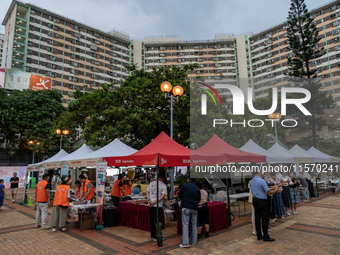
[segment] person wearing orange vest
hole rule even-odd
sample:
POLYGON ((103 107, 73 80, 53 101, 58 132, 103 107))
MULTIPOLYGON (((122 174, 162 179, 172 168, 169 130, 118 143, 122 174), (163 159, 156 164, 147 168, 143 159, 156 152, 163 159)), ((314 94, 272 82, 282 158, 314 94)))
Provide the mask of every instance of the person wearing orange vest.
POLYGON ((125 192, 125 196, 127 196, 131 195, 132 192, 131 191, 132 183, 131 182, 126 175, 124 175, 123 180, 123 188, 125 192))
POLYGON ((50 225, 53 227, 52 232, 56 232, 58 226, 64 233, 67 229, 66 228, 67 212, 69 204, 70 192, 70 187, 71 186, 67 185, 67 182, 64 177, 61 179, 61 183, 60 185, 56 187, 56 190, 53 202, 53 208, 51 220, 50 225))
POLYGON ((50 179, 49 175, 45 174, 44 173, 42 180, 37 184, 36 189, 35 195, 36 209, 36 223, 35 227, 38 228, 41 226, 41 229, 46 229, 46 220, 48 213, 48 202, 49 202, 51 198, 49 180, 50 179))
POLYGON ((118 208, 118 206, 121 196, 125 197, 125 193, 123 187, 122 174, 120 174, 119 173, 118 178, 115 182, 111 192, 111 196, 113 205, 114 206, 117 208, 118 208))
POLYGON ((94 188, 92 182, 87 179, 86 179, 85 175, 81 174, 79 177, 79 179, 81 183, 81 189, 82 195, 81 199, 84 200, 88 201, 93 199, 95 193, 94 188))
POLYGON ((81 182, 78 180, 76 180, 75 183, 76 186, 75 191, 75 198, 80 199, 82 194, 81 191, 81 182))

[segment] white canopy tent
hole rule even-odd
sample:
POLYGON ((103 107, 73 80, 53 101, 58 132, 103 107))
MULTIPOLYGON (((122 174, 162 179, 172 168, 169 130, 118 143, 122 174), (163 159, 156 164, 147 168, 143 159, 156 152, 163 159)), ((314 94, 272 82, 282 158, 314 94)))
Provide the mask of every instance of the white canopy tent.
MULTIPOLYGON (((246 144, 241 147, 240 150, 242 150, 246 152, 259 154, 264 155, 266 156, 268 164, 269 163, 292 163, 294 162, 294 158, 290 155, 285 155, 288 153, 277 153, 276 151, 272 150, 270 151, 263 148, 257 144, 251 139, 249 139, 246 144)), ((284 148, 280 146, 281 148, 285 150, 284 148)))
POLYGON ((323 163, 332 162, 340 162, 340 158, 331 156, 325 153, 324 153, 312 146, 307 152, 310 153, 314 158, 315 156, 315 162, 323 163))
POLYGON ((315 161, 315 159, 312 154, 308 152, 302 148, 298 145, 296 145, 288 151, 293 154, 294 154, 296 158, 298 158, 300 162, 307 163, 314 163, 315 161))
POLYGON ((64 157, 68 155, 69 155, 66 151, 62 149, 58 153, 46 160, 35 164, 29 164, 28 166, 28 170, 35 170, 39 168, 40 166, 44 166, 46 168, 50 168, 59 167, 53 162, 55 162, 64 157))
POLYGON ((70 166, 78 166, 76 167, 85 166, 95 166, 96 162, 100 161, 103 157, 122 156, 128 156, 138 151, 134 149, 123 143, 118 139, 116 139, 111 142, 105 146, 97 150, 83 155, 73 160, 69 160, 70 166))
POLYGON ((69 154, 64 157, 58 159, 57 162, 59 162, 59 164, 64 163, 66 163, 70 165, 70 167, 75 167, 79 166, 75 164, 79 163, 78 162, 80 158, 84 158, 87 155, 95 151, 92 150, 92 149, 85 144, 83 144, 80 148, 69 154))
POLYGON ((295 155, 290 152, 279 144, 277 143, 275 143, 272 147, 267 150, 269 154, 270 153, 276 155, 278 155, 277 163, 298 163, 296 160, 295 155), (279 162, 282 161, 285 159, 287 160, 284 162, 279 162), (281 158, 282 160, 279 159, 281 158))

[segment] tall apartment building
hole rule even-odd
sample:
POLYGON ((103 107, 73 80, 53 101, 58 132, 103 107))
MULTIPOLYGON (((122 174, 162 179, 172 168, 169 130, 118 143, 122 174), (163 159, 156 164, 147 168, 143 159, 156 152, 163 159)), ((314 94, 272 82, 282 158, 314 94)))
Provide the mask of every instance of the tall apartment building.
MULTIPOLYGON (((255 97, 260 97, 268 95, 268 91, 271 87, 284 84, 287 77, 288 71, 287 61, 291 54, 288 47, 289 45, 286 28, 288 23, 283 23, 259 33, 249 36, 244 36, 246 56, 246 65, 238 67, 244 69, 247 73, 246 77, 249 79, 249 83, 253 88, 255 97)), ((311 11, 311 15, 319 32, 320 41, 318 47, 324 48, 325 52, 323 56, 311 63, 312 66, 317 68, 318 76, 323 85, 323 90, 330 92, 338 103, 340 103, 340 10, 340 1, 334 1, 311 11)))
POLYGON ((0 34, 0 67, 2 67, 2 63, 3 51, 4 37, 4 35, 2 34, 0 34))
POLYGON ((234 37, 231 35, 225 35, 221 34, 215 36, 214 40, 187 41, 183 41, 178 37, 163 37, 145 38, 143 46, 142 65, 146 71, 150 70, 154 67, 161 66, 170 66, 174 65, 180 67, 186 64, 199 63, 199 68, 194 73, 190 73, 188 77, 195 78, 200 78, 206 80, 228 80, 237 83, 238 74, 237 67, 237 56, 236 43, 234 37))
MULTIPOLYGON (((33 5, 24 3, 14 0, 11 5, 2 23, 5 27, 3 61, 3 68, 16 69, 47 76, 53 79, 52 87, 62 93, 64 98, 64 103, 68 103, 72 98, 72 92, 77 89, 90 90, 83 85, 90 85, 95 88, 104 82, 118 82, 126 78, 129 74, 125 66, 134 63, 140 68, 151 71, 153 67, 174 65, 179 66, 191 63, 199 63, 199 69, 188 75, 192 78, 199 78, 211 83, 227 82, 238 85, 245 93, 248 87, 252 87, 255 98, 266 96, 271 87, 285 84, 288 72, 287 59, 290 55, 286 30, 286 22, 256 34, 249 34, 235 37, 229 34, 219 34, 212 40, 184 41, 178 36, 144 38, 144 40, 133 40, 125 33, 113 31, 107 33, 33 5)), ((339 104, 340 100, 340 1, 337 0, 310 11, 322 38, 318 47, 325 47, 326 54, 312 64, 317 67, 319 77, 323 85, 323 90, 330 92, 339 104)))
POLYGON ((73 91, 78 89, 85 90, 90 90, 89 85, 95 88, 106 82, 118 82, 127 77, 128 72, 125 66, 131 62, 130 37, 124 33, 113 31, 106 33, 36 6, 29 4, 22 3, 14 0, 11 4, 2 24, 5 25, 3 64, 5 68, 18 70, 45 75, 53 79, 52 88, 59 91, 63 96, 64 103, 68 103, 72 98, 73 91))

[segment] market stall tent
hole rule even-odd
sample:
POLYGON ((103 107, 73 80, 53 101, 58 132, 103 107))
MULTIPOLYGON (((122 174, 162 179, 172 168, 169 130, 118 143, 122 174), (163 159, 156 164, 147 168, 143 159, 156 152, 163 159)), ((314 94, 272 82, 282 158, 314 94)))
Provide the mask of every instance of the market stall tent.
POLYGON ((61 158, 65 157, 65 156, 69 155, 66 151, 62 149, 58 153, 46 160, 35 164, 29 164, 28 166, 28 170, 32 170, 37 169, 41 166, 44 166, 46 168, 52 168, 59 167, 54 163, 57 161, 61 158))
POLYGON ((277 163, 295 163, 295 159, 293 154, 291 153, 286 149, 279 144, 277 143, 275 143, 272 147, 267 150, 268 152, 272 154, 279 155, 279 157, 277 161, 277 163), (283 160, 283 159, 287 159, 286 160, 285 162, 279 162, 283 160), (279 159, 281 158, 282 160, 279 159))
POLYGON ((266 156, 247 152, 238 149, 230 145, 223 140, 215 134, 209 139, 209 141, 208 142, 196 150, 195 151, 197 154, 210 156, 213 155, 224 155, 226 158, 226 162, 266 162, 266 156))
POLYGON ((89 154, 93 152, 93 150, 85 144, 83 144, 80 148, 69 154, 55 161, 59 164, 59 166, 63 163, 71 164, 70 165, 70 167, 78 167, 79 159, 79 158, 83 158, 84 156, 89 154))
POLYGON ((283 155, 281 155, 271 151, 269 151, 263 148, 256 143, 251 139, 249 139, 246 144, 243 145, 240 149, 240 150, 251 153, 256 153, 267 156, 266 157, 267 163, 290 163, 292 162, 292 158, 290 157, 286 157, 283 155))
POLYGON ((118 139, 114 139, 114 140, 105 146, 95 151, 90 152, 74 160, 69 161, 70 165, 79 167, 84 166, 95 166, 97 162, 103 160, 101 159, 105 157, 120 156, 128 156, 138 151, 134 149, 123 143, 118 139))
POLYGON ((104 157, 103 160, 108 162, 108 166, 154 166, 158 165, 161 167, 184 166, 190 166, 190 149, 187 148, 179 144, 169 137, 165 132, 161 132, 153 141, 140 150, 128 156, 104 157))
POLYGON ((295 158, 299 158, 300 161, 304 163, 311 163, 315 162, 315 158, 309 153, 298 145, 295 145, 294 147, 289 150, 289 152, 295 155, 295 158))
POLYGON ((311 154, 311 155, 315 157, 315 161, 320 163, 335 162, 340 162, 340 158, 331 156, 325 153, 324 153, 312 146, 307 152, 311 154))

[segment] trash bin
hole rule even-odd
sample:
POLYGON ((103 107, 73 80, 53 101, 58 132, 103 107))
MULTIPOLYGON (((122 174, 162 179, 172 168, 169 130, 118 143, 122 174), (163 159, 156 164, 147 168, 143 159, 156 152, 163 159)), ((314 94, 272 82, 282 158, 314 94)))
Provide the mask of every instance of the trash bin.
POLYGON ((36 188, 36 178, 35 177, 31 177, 30 180, 31 186, 30 184, 31 188, 36 188))

